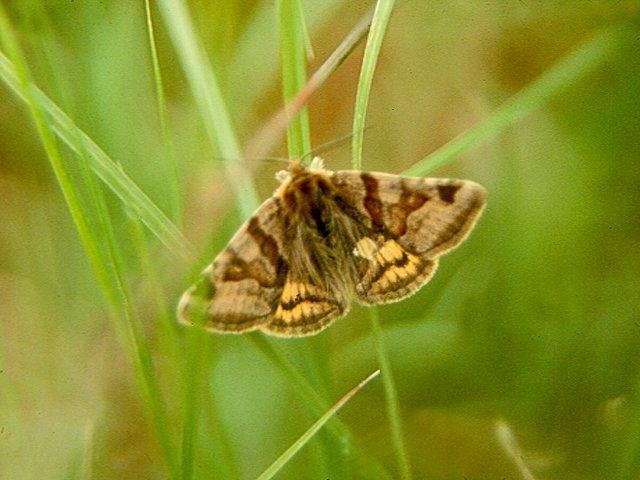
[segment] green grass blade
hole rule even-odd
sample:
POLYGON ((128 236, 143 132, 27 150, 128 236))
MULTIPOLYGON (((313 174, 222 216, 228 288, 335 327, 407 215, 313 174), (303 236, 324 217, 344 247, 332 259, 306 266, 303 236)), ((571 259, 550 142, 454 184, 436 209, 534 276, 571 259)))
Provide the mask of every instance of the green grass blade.
POLYGON ((171 201, 174 221, 180 226, 183 210, 180 185, 181 183, 181 176, 178 167, 173 144, 171 131, 169 126, 165 96, 164 86, 157 52, 150 4, 149 0, 145 0, 145 13, 146 17, 150 51, 152 60, 156 90, 159 120, 161 128, 161 134, 165 148, 166 159, 169 164, 172 175, 171 183, 172 190, 171 201))
MULTIPOLYGON (((278 9, 283 86, 283 93, 285 104, 293 99, 306 84, 306 68, 304 19, 298 0, 279 0, 278 9)), ((307 109, 303 108, 295 119, 291 120, 287 129, 287 138, 288 150, 290 158, 300 158, 311 150, 310 129, 307 109)))
POLYGON ((240 163, 241 152, 237 138, 214 71, 207 59, 205 52, 197 40, 189 14, 182 0, 158 0, 157 4, 160 8, 166 26, 194 96, 210 140, 214 148, 218 148, 223 158, 224 165, 233 188, 239 210, 244 219, 250 217, 258 204, 258 196, 245 166, 240 163))
POLYGON ((273 477, 324 425, 328 421, 360 390, 370 381, 379 375, 380 370, 376 370, 346 394, 332 407, 325 413, 293 444, 272 464, 259 476, 257 480, 267 480, 273 477))
POLYGON ((368 101, 374 73, 383 38, 388 24, 395 1, 393 0, 379 0, 376 6, 365 49, 363 61, 361 69, 356 97, 353 126, 352 155, 352 168, 360 170, 362 165, 362 153, 365 121, 368 101))
MULTIPOLYGON (((22 59, 22 53, 9 24, 4 10, 0 4, 0 33, 4 47, 16 61, 16 67, 12 69, 12 89, 18 92, 29 108, 37 130, 55 174, 86 253, 99 285, 111 304, 118 303, 114 288, 110 271, 105 265, 105 256, 95 232, 90 225, 81 200, 81 194, 74 183, 58 148, 55 137, 46 122, 44 113, 34 98, 30 75, 26 65, 22 59)), ((0 67, 11 64, 7 58, 2 55, 0 67)))
MULTIPOLYGON (((87 134, 77 127, 67 115, 37 87, 31 84, 31 98, 51 126, 51 130, 59 137, 75 152, 79 154, 86 152, 91 162, 91 168, 98 176, 120 199, 127 207, 131 209, 158 239, 175 255, 184 257, 190 255, 190 248, 186 240, 181 233, 166 216, 148 197, 87 134)), ((29 102, 24 91, 20 86, 19 76, 16 68, 4 54, 0 52, 0 77, 24 102, 29 102)))
POLYGON ((304 12, 304 8, 301 0, 297 0, 297 10, 298 8, 300 18, 303 20, 301 24, 302 31, 302 35, 304 40, 305 52, 307 59, 310 63, 315 57, 315 55, 307 23, 305 17, 304 12))
POLYGON ((200 396, 201 379, 205 376, 210 364, 204 362, 208 358, 207 343, 211 341, 207 333, 202 326, 205 320, 204 315, 196 320, 193 328, 189 328, 186 333, 184 370, 183 375, 185 379, 184 412, 184 418, 182 430, 182 458, 181 471, 183 480, 190 480, 193 476, 198 428, 201 407, 200 396))
MULTIPOLYGON (((354 115, 352 149, 352 168, 359 170, 362 169, 362 153, 366 113, 371 86, 382 42, 394 5, 394 0, 379 0, 375 8, 364 54, 357 91, 354 115)), ((373 306, 370 310, 372 329, 378 361, 383 374, 383 378, 388 415, 396 459, 403 479, 412 479, 408 455, 403 435, 396 390, 390 363, 388 359, 381 327, 379 322, 377 310, 373 306)))
MULTIPOLYGON (((67 169, 57 145, 52 125, 46 116, 41 103, 37 101, 36 90, 32 85, 31 76, 18 43, 9 24, 4 8, 0 4, 0 36, 4 47, 14 60, 15 70, 14 86, 28 105, 49 159, 83 243, 88 256, 100 283, 115 312, 121 298, 124 305, 123 311, 125 318, 124 326, 120 321, 120 326, 127 328, 131 338, 130 345, 137 373, 141 376, 146 400, 151 409, 154 424, 159 441, 164 453, 170 472, 176 472, 167 427, 168 423, 160 400, 159 389, 154 379, 150 353, 141 333, 141 327, 134 322, 129 312, 129 302, 114 251, 115 243, 109 236, 104 237, 109 258, 107 263, 103 257, 98 236, 87 220, 90 214, 80 199, 80 194, 67 169), (115 293, 111 280, 111 268, 116 282, 116 290, 122 295, 119 299, 115 293)), ((104 219, 98 219, 99 225, 104 226, 104 219)), ((97 199, 96 192, 91 197, 97 199)))
MULTIPOLYGON (((252 342, 277 368, 293 387, 293 392, 299 396, 312 414, 320 415, 328 409, 329 405, 313 388, 306 377, 300 373, 283 352, 261 334, 251 334, 249 337, 252 342)), ((327 428, 336 441, 342 446, 342 455, 347 457, 352 456, 358 470, 363 478, 370 479, 384 479, 391 480, 391 476, 377 460, 363 452, 359 446, 356 438, 349 429, 340 419, 336 418, 334 422, 330 423, 327 428)))
POLYGON ((607 58, 618 43, 622 27, 610 27, 584 42, 521 91, 510 98, 487 119, 458 136, 408 169, 404 174, 411 176, 424 175, 448 163, 475 146, 501 133, 507 128, 547 102, 553 97, 593 70, 607 58))
MULTIPOLYGON (((279 35, 280 39, 280 52, 282 67, 282 80, 283 96, 285 105, 293 99, 305 86, 307 82, 306 49, 305 43, 306 37, 305 20, 300 0, 278 0, 279 35)), ((328 363, 326 337, 321 337, 305 342, 305 347, 298 350, 298 354, 303 360, 306 365, 306 372, 312 383, 316 383, 316 390, 323 391, 328 399, 328 387, 330 383, 328 372, 323 366, 328 363)), ((292 115, 287 129, 287 143, 289 157, 303 159, 306 153, 311 151, 310 129, 308 111, 305 106, 296 116, 292 115)), ((322 444, 323 461, 328 464, 330 458, 335 457, 339 447, 324 435, 320 437, 322 444)), ((325 471, 326 476, 335 476, 337 472, 334 461, 334 466, 330 468, 334 471, 325 471)))
MULTIPOLYGON (((228 77, 233 84, 229 86, 234 89, 236 98, 241 92, 244 104, 238 107, 238 113, 240 118, 246 119, 249 111, 253 109, 264 100, 273 84, 280 79, 281 67, 280 62, 264 61, 278 55, 279 33, 273 26, 274 11, 276 7, 275 2, 256 2, 247 23, 240 34, 232 60, 229 62, 228 77), (244 84, 247 78, 247 71, 251 71, 252 83, 250 88, 246 88, 244 84)), ((320 2, 314 2, 304 1, 305 13, 305 23, 310 31, 320 28, 333 18, 344 3, 342 0, 324 0, 320 2)))
POLYGON ((376 354, 380 368, 383 373, 382 377, 386 400, 386 405, 389 419, 393 445, 397 461, 400 471, 402 479, 407 480, 412 478, 409 457, 404 439, 398 398, 391 366, 384 342, 384 338, 380 322, 377 308, 371 307, 369 311, 376 354))
POLYGON ((120 284, 121 291, 124 299, 123 313, 124 319, 123 329, 131 348, 136 373, 143 388, 144 404, 148 411, 166 463, 169 470, 170 478, 179 479, 180 475, 174 447, 168 429, 169 421, 164 408, 159 386, 153 373, 154 371, 153 362, 149 346, 145 339, 142 326, 131 311, 131 304, 129 295, 126 291, 124 285, 120 284))
MULTIPOLYGON (((250 217, 258 205, 258 197, 250 176, 240 161, 241 153, 238 141, 215 73, 207 58, 206 53, 198 41, 187 8, 181 0, 159 0, 157 3, 180 62, 185 73, 212 146, 220 151, 227 174, 233 188, 237 206, 243 219, 250 217)), ((199 414, 198 391, 200 387, 198 365, 203 359, 199 358, 200 351, 187 352, 185 383, 186 408, 183 427, 182 450, 182 472, 185 478, 191 478, 193 471, 197 425, 199 414)), ((204 332, 190 332, 189 348, 199 348, 200 343, 197 339, 204 332)))
POLYGON ((245 152, 245 158, 261 158, 267 156, 270 151, 279 139, 281 134, 285 131, 291 118, 295 115, 306 105, 313 93, 319 89, 351 53, 368 32, 370 27, 374 10, 373 8, 364 14, 349 33, 317 70, 313 73, 305 86, 287 103, 270 118, 248 143, 245 152))
POLYGON ((81 480, 91 480, 93 476, 94 441, 95 426, 93 420, 89 419, 85 425, 84 438, 84 446, 83 450, 79 476, 81 480))
POLYGON ((169 305, 169 297, 161 280, 156 263, 153 259, 153 252, 149 252, 148 243, 144 230, 136 215, 129 214, 128 230, 134 250, 138 259, 141 276, 146 284, 148 292, 151 296, 152 304, 155 308, 156 316, 160 328, 158 334, 162 343, 161 348, 175 359, 180 358, 179 346, 176 336, 178 326, 175 321, 175 313, 173 305, 169 305))

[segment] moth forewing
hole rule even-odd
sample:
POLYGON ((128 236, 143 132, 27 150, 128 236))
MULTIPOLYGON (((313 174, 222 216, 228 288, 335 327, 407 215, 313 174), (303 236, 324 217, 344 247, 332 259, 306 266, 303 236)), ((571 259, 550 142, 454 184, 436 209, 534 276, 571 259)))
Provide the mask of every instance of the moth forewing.
POLYGON ((213 331, 229 333, 240 333, 257 328, 268 320, 273 310, 273 304, 280 295, 286 274, 287 266, 280 254, 280 246, 277 240, 283 236, 278 203, 271 197, 261 205, 250 219, 242 225, 226 247, 202 273, 196 285, 187 290, 180 301, 178 313, 183 322, 193 323, 191 316, 199 314, 197 307, 204 303, 205 327, 213 331))
POLYGON ((396 302, 412 294, 429 280, 437 268, 439 256, 457 246, 467 235, 481 212, 485 202, 486 193, 482 187, 473 182, 459 180, 426 178, 404 178, 400 176, 377 172, 340 171, 333 174, 332 179, 341 198, 355 210, 354 216, 369 227, 369 233, 356 244, 356 255, 363 258, 356 261, 361 265, 354 280, 356 300, 368 304, 396 302))
POLYGON ((469 233, 483 209, 486 197, 484 188, 471 181, 425 178, 405 178, 387 173, 325 170, 320 159, 315 159, 308 168, 295 161, 287 172, 278 174, 282 184, 243 226, 203 274, 199 282, 184 293, 178 308, 178 316, 189 324, 196 304, 204 305, 205 326, 211 330, 226 333, 238 333, 259 328, 270 334, 280 336, 303 336, 317 333, 348 312, 351 297, 364 304, 395 302, 411 295, 431 278, 438 265, 438 257, 456 247, 469 233))

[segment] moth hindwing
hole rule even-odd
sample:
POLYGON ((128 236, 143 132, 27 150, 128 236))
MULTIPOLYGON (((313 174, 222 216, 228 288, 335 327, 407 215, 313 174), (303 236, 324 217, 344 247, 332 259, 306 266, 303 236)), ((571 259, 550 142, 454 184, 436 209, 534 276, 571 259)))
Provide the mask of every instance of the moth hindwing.
POLYGON ((485 205, 486 193, 483 187, 471 181, 429 178, 405 178, 387 173, 325 170, 317 157, 308 168, 295 161, 288 170, 277 174, 282 183, 275 192, 236 233, 227 246, 203 272, 198 282, 183 294, 178 307, 178 316, 183 322, 192 323, 196 317, 203 318, 205 327, 215 332, 238 333, 258 329, 270 334, 289 337, 315 334, 348 312, 351 299, 368 305, 398 301, 412 294, 429 280, 437 268, 439 257, 459 245, 474 226, 485 205))

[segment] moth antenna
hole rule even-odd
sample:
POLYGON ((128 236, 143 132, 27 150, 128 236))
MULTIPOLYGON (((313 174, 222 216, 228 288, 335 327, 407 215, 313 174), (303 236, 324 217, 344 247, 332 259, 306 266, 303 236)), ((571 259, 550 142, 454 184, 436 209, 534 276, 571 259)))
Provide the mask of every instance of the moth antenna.
POLYGON ((279 157, 266 157, 250 158, 250 159, 242 157, 233 158, 225 157, 220 157, 214 156, 213 159, 223 161, 232 161, 245 162, 245 163, 257 161, 268 162, 272 162, 288 164, 289 160, 285 158, 279 157))
POLYGON ((290 160, 285 158, 279 157, 265 157, 256 159, 257 161, 261 161, 279 163, 289 164, 290 160))
MULTIPOLYGON (((304 161, 308 157, 316 157, 324 152, 340 146, 353 137, 353 132, 349 133, 335 139, 322 144, 306 153, 301 156, 300 160, 304 161)), ((370 124, 365 126, 365 130, 368 130, 374 126, 370 124)))

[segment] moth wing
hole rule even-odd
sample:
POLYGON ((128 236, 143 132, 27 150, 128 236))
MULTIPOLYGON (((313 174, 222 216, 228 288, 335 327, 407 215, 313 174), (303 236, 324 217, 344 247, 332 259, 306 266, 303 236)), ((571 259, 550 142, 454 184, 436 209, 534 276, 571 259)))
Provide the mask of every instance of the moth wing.
POLYGON ((260 327, 264 331, 269 334, 284 337, 294 337, 312 335, 317 333, 327 327, 336 319, 346 314, 348 310, 348 302, 338 291, 326 286, 310 283, 308 279, 296 280, 291 277, 286 281, 276 308, 269 321, 260 327))
POLYGON ((475 224, 484 207, 487 193, 483 187, 471 181, 433 178, 405 178, 395 175, 374 172, 338 171, 331 176, 336 192, 336 200, 341 208, 357 223, 363 226, 367 234, 357 241, 354 252, 358 266, 356 270, 358 277, 353 280, 355 293, 358 300, 366 304, 395 302, 412 294, 429 280, 437 268, 438 257, 454 248, 464 240, 475 224))
POLYGON ((255 329, 269 321, 282 291, 288 270, 287 262, 281 255, 282 249, 283 229, 280 206, 275 198, 270 198, 263 203, 249 220, 242 225, 226 247, 202 273, 199 280, 184 293, 179 303, 178 310, 178 318, 187 324, 201 323, 209 330, 225 333, 239 333, 255 329))

